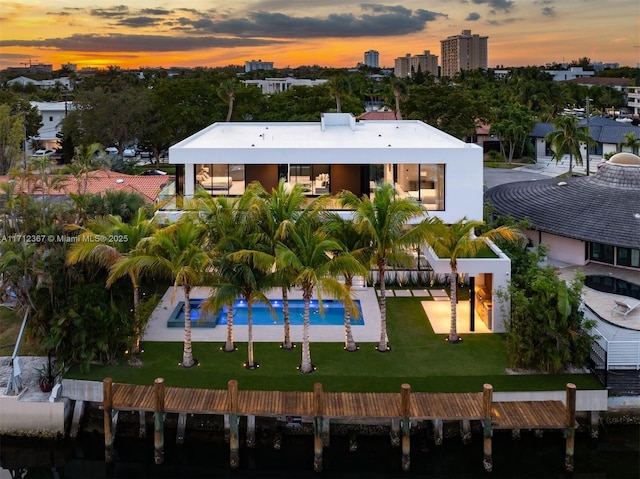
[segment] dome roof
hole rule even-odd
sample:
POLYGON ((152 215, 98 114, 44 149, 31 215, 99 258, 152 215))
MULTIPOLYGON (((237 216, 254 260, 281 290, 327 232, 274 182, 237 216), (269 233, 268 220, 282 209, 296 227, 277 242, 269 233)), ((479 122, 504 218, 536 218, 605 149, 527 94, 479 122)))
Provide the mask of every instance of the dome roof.
POLYGON ((517 220, 528 220, 532 229, 553 234, 586 241, 591 241, 628 248, 640 249, 640 165, 640 157, 624 152, 615 155, 601 166, 595 175, 560 179, 556 178, 503 184, 490 189, 485 194, 485 200, 492 204, 497 215, 510 216, 517 220))
POLYGON ((632 165, 640 166, 640 157, 634 154, 627 152, 620 152, 613 155, 607 162, 607 163, 611 164, 632 165))
POLYGON ((602 164, 595 175, 582 179, 598 185, 612 188, 633 189, 640 190, 640 157, 628 152, 621 152, 614 155, 607 161, 602 164))

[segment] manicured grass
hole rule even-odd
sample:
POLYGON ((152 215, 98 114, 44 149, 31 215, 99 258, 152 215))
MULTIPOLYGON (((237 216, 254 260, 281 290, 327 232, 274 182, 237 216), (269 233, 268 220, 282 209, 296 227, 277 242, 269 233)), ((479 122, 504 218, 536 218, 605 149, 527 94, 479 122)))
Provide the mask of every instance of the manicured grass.
POLYGON ((100 381, 109 375, 117 382, 151 385, 156 377, 163 377, 167 386, 214 388, 226 388, 229 379, 238 379, 240 389, 269 390, 312 390, 314 383, 321 382, 327 391, 398 392, 402 383, 409 383, 414 391, 449 392, 481 391, 483 383, 491 383, 496 391, 519 390, 563 390, 567 382, 574 382, 579 389, 600 389, 599 383, 589 375, 541 375, 510 376, 504 371, 508 367, 504 334, 465 335, 463 343, 454 345, 446 343, 444 335, 434 334, 420 304, 420 298, 388 298, 388 330, 392 351, 385 353, 378 352, 373 343, 359 343, 360 350, 352 353, 344 351, 342 343, 315 343, 311 342, 311 359, 317 370, 311 374, 301 374, 295 368, 300 364, 301 346, 292 351, 282 351, 276 343, 254 343, 255 359, 261 367, 250 372, 241 365, 247 358, 246 343, 238 343, 238 351, 231 353, 221 352, 219 343, 194 343, 194 356, 201 364, 188 370, 177 366, 182 356, 182 343, 145 343, 142 368, 132 368, 125 365, 109 366, 93 366, 87 375, 74 368, 65 377, 100 381))

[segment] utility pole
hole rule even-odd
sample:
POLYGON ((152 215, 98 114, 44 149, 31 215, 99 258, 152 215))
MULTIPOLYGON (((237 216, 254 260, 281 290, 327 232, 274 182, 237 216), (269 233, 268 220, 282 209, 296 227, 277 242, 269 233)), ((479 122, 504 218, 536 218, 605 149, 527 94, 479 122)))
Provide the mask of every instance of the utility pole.
MULTIPOLYGON (((589 140, 590 138, 590 113, 589 109, 590 105, 590 99, 587 95, 586 100, 586 122, 587 134, 589 140)), ((586 175, 589 176, 590 156, 589 147, 590 149, 589 141, 587 141, 586 150, 586 175)))

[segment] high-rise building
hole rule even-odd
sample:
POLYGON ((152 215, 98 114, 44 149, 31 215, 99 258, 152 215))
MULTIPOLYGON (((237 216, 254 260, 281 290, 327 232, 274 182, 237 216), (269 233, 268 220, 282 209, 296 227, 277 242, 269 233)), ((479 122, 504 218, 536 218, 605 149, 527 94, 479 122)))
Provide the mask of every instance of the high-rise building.
POLYGON ((441 40, 441 75, 444 77, 453 77, 460 71, 465 70, 484 69, 488 69, 488 37, 475 34, 471 34, 471 30, 463 30, 460 35, 451 36, 444 40, 441 40))
POLYGON ((411 76, 420 71, 423 73, 429 73, 434 76, 438 76, 438 55, 431 55, 429 50, 425 50, 423 54, 413 55, 408 53, 403 57, 396 58, 394 64, 394 73, 396 77, 402 78, 411 76))
POLYGON ((250 61, 245 61, 245 72, 249 72, 259 70, 273 70, 274 62, 264 62, 261 60, 252 60, 250 61))
POLYGON ((364 64, 369 67, 375 68, 379 68, 379 52, 375 50, 369 50, 364 53, 364 64))
POLYGON ((394 64, 394 73, 396 77, 400 78, 409 77, 411 70, 410 65, 411 54, 407 53, 404 57, 399 57, 395 59, 394 64))

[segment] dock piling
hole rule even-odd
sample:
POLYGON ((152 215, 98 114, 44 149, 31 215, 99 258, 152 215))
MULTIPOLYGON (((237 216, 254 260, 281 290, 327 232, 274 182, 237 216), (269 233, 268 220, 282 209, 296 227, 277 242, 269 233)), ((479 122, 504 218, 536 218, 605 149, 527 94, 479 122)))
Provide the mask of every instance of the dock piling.
POLYGON ((401 402, 402 428, 402 468, 405 472, 410 470, 410 412, 411 386, 405 383, 401 387, 401 402))
POLYGON ((493 467, 492 450, 492 414, 493 392, 493 387, 489 384, 483 384, 483 433, 484 437, 483 448, 483 465, 486 472, 491 472, 493 467))
POLYGON ((566 409, 566 426, 565 435, 566 441, 565 464, 565 468, 567 472, 573 472, 574 466, 574 452, 575 432, 576 410, 576 386, 572 383, 568 383, 566 387, 566 401, 565 405, 566 409))
POLYGON ((183 412, 178 414, 177 430, 176 439, 176 444, 181 445, 184 443, 184 439, 185 435, 187 418, 187 413, 183 412))
POLYGON ((154 408, 154 458, 155 464, 162 464, 164 461, 164 420, 165 398, 165 387, 163 378, 157 378, 154 382, 154 389, 153 387, 155 401, 154 408))
POLYGON ((471 421, 468 419, 465 419, 461 420, 461 436, 463 444, 469 444, 471 441, 472 436, 471 431, 471 421))
POLYGON ((114 432, 112 429, 112 417, 113 395, 113 389, 112 391, 113 382, 112 378, 106 377, 103 381, 103 407, 104 429, 105 451, 105 461, 109 463, 113 462, 113 450, 114 432))
POLYGON ((442 445, 443 437, 443 420, 441 419, 433 419, 432 422, 433 434, 434 444, 438 446, 442 445))
POLYGON ((255 447, 255 429, 256 419, 255 415, 247 415, 247 428, 246 443, 247 447, 251 448, 255 447))
POLYGON ((145 412, 144 410, 140 410, 138 411, 139 417, 139 438, 145 438, 146 436, 146 417, 145 412))
POLYGON ((238 427, 239 429, 238 406, 238 384, 237 380, 229 380, 228 385, 228 400, 229 420, 230 434, 229 438, 230 448, 230 467, 234 469, 239 467, 239 434, 238 427))
POLYGON ((314 471, 319 472, 322 470, 323 464, 323 436, 322 438, 323 428, 324 402, 323 387, 321 383, 314 383, 314 417, 313 421, 314 443, 314 471))

